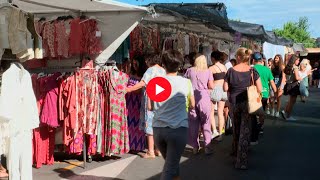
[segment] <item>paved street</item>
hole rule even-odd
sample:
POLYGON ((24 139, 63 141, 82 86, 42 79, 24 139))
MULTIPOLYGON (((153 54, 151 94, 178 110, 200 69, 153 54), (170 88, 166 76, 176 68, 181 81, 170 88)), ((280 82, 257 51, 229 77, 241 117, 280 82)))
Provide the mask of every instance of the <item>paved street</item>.
MULTIPOLYGON (((233 169, 232 159, 229 155, 231 148, 231 136, 227 136, 221 143, 212 142, 215 149, 214 154, 206 157, 203 153, 195 156, 191 154, 190 149, 185 152, 181 161, 181 175, 183 180, 204 180, 206 179, 225 180, 284 180, 288 179, 293 180, 302 180, 300 179, 316 180, 320 179, 319 175, 320 149, 320 89, 311 89, 311 95, 306 104, 303 104, 299 99, 295 107, 294 114, 299 121, 295 122, 286 122, 282 120, 270 118, 266 121, 264 135, 260 140, 258 145, 250 148, 249 170, 245 171, 237 170, 233 169)), ((159 179, 164 161, 160 158, 152 160, 146 160, 134 155, 126 155, 121 157, 105 160, 99 160, 87 164, 85 171, 82 167, 83 165, 81 161, 71 160, 67 162, 58 162, 53 166, 45 166, 40 169, 34 169, 34 180, 69 179, 75 180, 82 179, 88 180, 89 179, 124 179, 128 180, 159 179)))

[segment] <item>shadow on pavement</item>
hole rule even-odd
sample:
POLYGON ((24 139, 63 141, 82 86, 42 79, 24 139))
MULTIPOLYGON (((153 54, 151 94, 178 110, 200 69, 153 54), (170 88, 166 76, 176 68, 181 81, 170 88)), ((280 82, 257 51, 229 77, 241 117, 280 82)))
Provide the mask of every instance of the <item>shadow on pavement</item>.
POLYGON ((80 175, 76 174, 72 171, 71 170, 67 171, 62 171, 59 169, 55 169, 57 170, 53 170, 58 174, 60 175, 58 176, 64 179, 73 180, 125 180, 123 179, 116 178, 110 177, 101 177, 89 175, 80 175))
MULTIPOLYGON (((320 132, 320 113, 319 108, 320 104, 319 99, 319 92, 317 89, 317 93, 313 92, 313 97, 307 104, 299 103, 295 104, 294 114, 299 115, 299 119, 304 119, 299 121, 290 122, 280 119, 276 119, 269 116, 265 122, 264 135, 260 136, 258 145, 250 147, 249 158, 249 171, 237 170, 233 168, 233 159, 229 154, 231 150, 231 144, 232 136, 226 136, 222 143, 213 143, 214 151, 214 155, 207 156, 202 153, 198 155, 192 155, 192 150, 187 149, 183 156, 189 158, 180 164, 180 171, 181 179, 186 180, 205 180, 209 179, 220 180, 298 180, 304 179, 313 180, 319 180, 320 144, 319 142, 320 132)), ((150 180, 156 180, 160 179, 161 174, 158 174, 147 179, 150 180)))

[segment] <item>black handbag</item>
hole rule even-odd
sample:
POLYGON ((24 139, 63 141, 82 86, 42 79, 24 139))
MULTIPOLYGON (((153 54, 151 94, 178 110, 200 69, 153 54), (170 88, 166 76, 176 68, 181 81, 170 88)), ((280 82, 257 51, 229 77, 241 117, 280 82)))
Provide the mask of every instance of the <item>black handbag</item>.
POLYGON ((300 94, 300 83, 297 81, 293 81, 295 82, 287 83, 286 84, 284 87, 284 95, 294 95, 296 96, 300 94))

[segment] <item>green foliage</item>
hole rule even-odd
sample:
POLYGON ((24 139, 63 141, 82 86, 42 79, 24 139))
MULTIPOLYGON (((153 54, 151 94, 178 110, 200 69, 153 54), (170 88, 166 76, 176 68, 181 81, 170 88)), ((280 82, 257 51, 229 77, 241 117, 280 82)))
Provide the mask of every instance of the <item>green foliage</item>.
POLYGON ((309 30, 309 22, 307 17, 301 17, 298 22, 294 22, 290 21, 284 24, 283 28, 281 29, 275 29, 274 31, 276 34, 278 36, 290 39, 294 41, 296 43, 303 43, 305 47, 309 48, 312 47, 316 47, 316 44, 314 39, 312 38, 311 37, 309 30))
POLYGON ((242 22, 240 19, 230 19, 231 21, 242 22))

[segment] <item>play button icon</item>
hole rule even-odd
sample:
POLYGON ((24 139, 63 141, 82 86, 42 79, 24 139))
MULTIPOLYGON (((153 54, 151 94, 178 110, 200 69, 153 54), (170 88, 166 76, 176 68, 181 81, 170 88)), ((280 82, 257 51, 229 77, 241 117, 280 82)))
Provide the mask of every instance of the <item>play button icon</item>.
POLYGON ((171 86, 170 82, 166 79, 161 77, 157 77, 150 80, 146 88, 148 97, 153 101, 157 102, 161 102, 166 100, 170 97, 171 93, 171 86))
POLYGON ((157 95, 164 91, 165 89, 160 86, 156 84, 156 95, 157 95))

